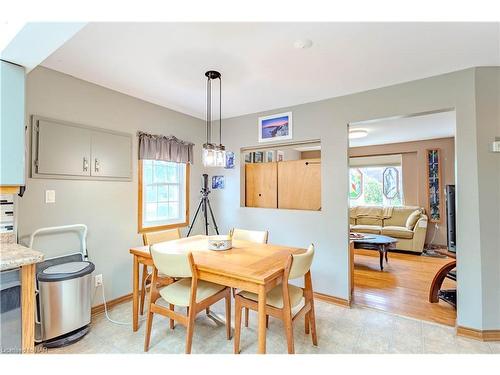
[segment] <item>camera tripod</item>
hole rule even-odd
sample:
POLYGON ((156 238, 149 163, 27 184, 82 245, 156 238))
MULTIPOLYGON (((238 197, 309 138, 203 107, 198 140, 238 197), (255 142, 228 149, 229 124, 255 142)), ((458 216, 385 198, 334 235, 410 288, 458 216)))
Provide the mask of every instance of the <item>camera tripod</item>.
POLYGON ((213 226, 217 236, 219 233, 213 210, 212 210, 208 196, 210 193, 208 186, 208 175, 203 173, 202 178, 202 184, 203 186, 200 192, 201 196, 197 209, 190 226, 187 235, 189 237, 201 208, 203 214, 205 230, 205 235, 209 234, 209 225, 208 211, 210 212, 210 216, 213 223, 213 226))

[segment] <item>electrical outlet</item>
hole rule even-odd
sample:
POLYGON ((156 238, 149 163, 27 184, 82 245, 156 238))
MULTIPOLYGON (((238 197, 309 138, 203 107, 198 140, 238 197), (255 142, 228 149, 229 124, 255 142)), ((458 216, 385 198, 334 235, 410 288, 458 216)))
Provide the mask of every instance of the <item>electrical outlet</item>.
POLYGON ((99 274, 95 276, 95 287, 97 287, 102 286, 103 281, 102 276, 102 274, 99 274))

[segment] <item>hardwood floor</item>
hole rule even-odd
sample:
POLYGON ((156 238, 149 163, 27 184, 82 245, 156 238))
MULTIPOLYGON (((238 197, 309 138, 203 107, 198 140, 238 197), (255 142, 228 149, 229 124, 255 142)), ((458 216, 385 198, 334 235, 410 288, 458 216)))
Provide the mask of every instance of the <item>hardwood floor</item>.
MULTIPOLYGON (((354 257, 354 287, 353 302, 359 305, 366 306, 397 314, 447 325, 455 327, 456 313, 452 306, 442 301, 433 305, 427 301, 430 285, 435 274, 441 266, 451 261, 451 258, 436 258, 393 252, 389 253, 389 262, 384 265, 384 271, 380 271, 379 264, 379 253, 371 250, 356 249, 354 257)), ((456 284, 453 280, 446 279, 442 288, 455 288, 456 284)))

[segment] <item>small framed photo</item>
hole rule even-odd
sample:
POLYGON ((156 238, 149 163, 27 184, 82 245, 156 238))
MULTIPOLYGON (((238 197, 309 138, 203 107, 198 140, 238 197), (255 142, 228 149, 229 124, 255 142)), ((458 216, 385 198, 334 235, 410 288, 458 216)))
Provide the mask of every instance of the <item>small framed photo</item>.
POLYGON ((228 169, 233 169, 234 167, 234 152, 228 151, 226 153, 225 168, 228 169))
POLYGON ((284 161, 284 152, 279 150, 277 152, 277 161, 280 162, 284 161))
POLYGON ((287 140, 292 139, 292 112, 287 112, 285 113, 276 114, 268 116, 259 117, 258 124, 258 142, 265 142, 287 140))
POLYGON ((246 153, 244 157, 245 163, 252 163, 252 153, 246 153))
POLYGON ((264 153, 261 151, 257 151, 253 153, 253 162, 256 163, 262 163, 263 161, 264 153))
POLYGON ((274 151, 266 151, 265 154, 265 162, 273 162, 275 158, 274 157, 274 151))
POLYGON ((225 180, 224 176, 220 175, 216 175, 218 176, 212 176, 212 189, 224 189, 225 187, 225 180))

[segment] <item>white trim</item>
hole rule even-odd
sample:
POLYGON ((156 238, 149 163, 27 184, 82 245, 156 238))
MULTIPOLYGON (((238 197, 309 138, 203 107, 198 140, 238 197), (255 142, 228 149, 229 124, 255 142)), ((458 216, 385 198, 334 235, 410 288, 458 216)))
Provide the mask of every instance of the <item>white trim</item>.
POLYGON ((402 154, 391 154, 389 155, 363 156, 364 157, 349 157, 349 165, 351 168, 356 167, 358 168, 363 167, 369 167, 392 166, 402 166, 402 154))

